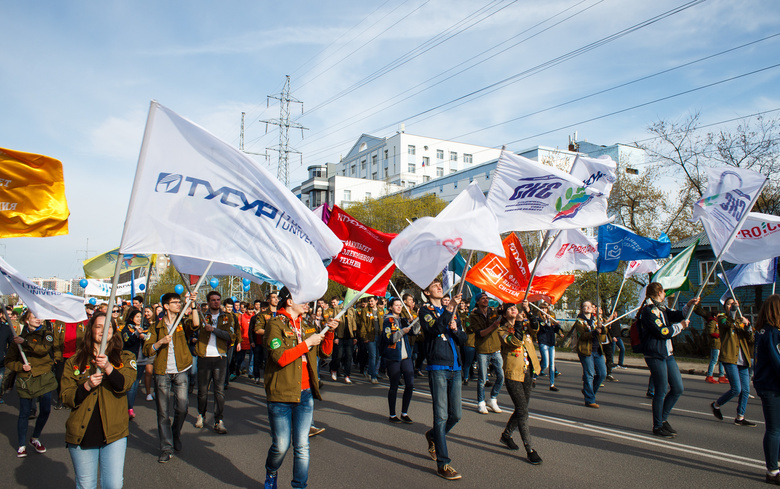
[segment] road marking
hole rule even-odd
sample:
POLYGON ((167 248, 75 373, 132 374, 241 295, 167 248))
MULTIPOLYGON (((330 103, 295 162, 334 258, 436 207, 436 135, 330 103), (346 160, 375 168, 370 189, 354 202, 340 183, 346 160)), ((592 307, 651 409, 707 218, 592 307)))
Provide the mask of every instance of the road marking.
MULTIPOLYGON (((674 408, 671 410, 675 411, 684 412, 688 413, 701 415, 705 417, 710 417, 710 416, 714 417, 711 412, 708 413, 678 408, 674 408)), ((652 407, 652 404, 646 403, 639 403, 639 405, 652 407)), ((764 422, 760 421, 754 421, 758 424, 765 424, 764 422)))

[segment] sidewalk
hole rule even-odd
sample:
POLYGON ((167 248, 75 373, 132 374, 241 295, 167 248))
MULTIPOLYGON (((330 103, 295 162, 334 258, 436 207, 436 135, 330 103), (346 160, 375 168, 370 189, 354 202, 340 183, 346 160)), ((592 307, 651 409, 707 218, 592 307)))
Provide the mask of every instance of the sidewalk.
MULTIPOLYGON (((677 362, 681 373, 686 374, 700 375, 705 376, 708 364, 684 361, 677 360, 677 362)), ((648 370, 643 357, 633 357, 627 355, 624 359, 624 367, 631 368, 648 370)), ((562 351, 556 348, 555 355, 555 360, 562 360, 571 361, 579 363, 579 358, 577 354, 569 351, 562 351)))

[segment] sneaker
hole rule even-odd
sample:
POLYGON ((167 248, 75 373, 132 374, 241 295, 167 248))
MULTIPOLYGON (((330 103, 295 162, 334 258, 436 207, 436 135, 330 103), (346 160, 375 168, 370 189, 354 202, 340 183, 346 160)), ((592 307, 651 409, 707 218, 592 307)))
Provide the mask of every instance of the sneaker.
POLYGON ((26 447, 19 447, 17 451, 17 458, 22 458, 27 457, 27 452, 26 447))
POLYGON ((402 422, 406 423, 407 424, 413 424, 413 420, 406 414, 402 414, 400 418, 402 422))
POLYGON ((499 441, 511 450, 519 450, 519 446, 515 443, 511 436, 507 436, 504 432, 502 434, 499 441))
POLYGON ((766 483, 777 485, 780 485, 780 472, 777 472, 773 474, 769 473, 766 474, 766 483))
POLYGON ((609 376, 606 376, 606 380, 613 382, 618 382, 618 380, 611 375, 607 375, 609 376))
POLYGON ((461 479, 462 476, 453 468, 448 464, 445 465, 437 469, 437 474, 441 477, 447 480, 456 480, 461 479))
POLYGON ((433 461, 437 461, 437 457, 435 445, 432 436, 430 432, 426 432, 425 435, 424 435, 428 445, 428 449, 427 449, 430 457, 433 461))
POLYGON ((231 382, 235 381, 238 377, 238 375, 234 373, 229 376, 229 381, 231 382))
POLYGON ((325 428, 318 427, 314 426, 310 427, 309 435, 307 436, 311 437, 316 436, 320 434, 325 431, 325 428))
POLYGON ((723 384, 729 384, 729 381, 727 377, 726 376, 722 376, 718 378, 718 383, 723 384))
POLYGON ((131 408, 132 409, 128 409, 128 413, 129 419, 133 419, 135 416, 134 410, 131 408))
POLYGON ((395 415, 393 415, 389 417, 389 422, 396 424, 402 423, 401 422, 401 420, 395 415))
POLYGON ((419 370, 418 370, 415 372, 415 376, 418 377, 424 377, 424 374, 419 370))
POLYGON ((538 376, 541 377, 546 376, 546 373, 543 371, 542 371, 538 373, 538 376))
POLYGON ((495 413, 499 413, 503 412, 498 405, 497 401, 498 400, 494 398, 490 398, 488 402, 488 405, 493 412, 495 413))
POLYGON ((272 473, 267 471, 264 485, 264 489, 277 489, 277 474, 276 472, 272 473))
POLYGON ((464 386, 468 386, 469 384, 469 383, 468 379, 466 379, 462 381, 462 385, 464 386))
POLYGON ((652 431, 654 435, 665 438, 673 438, 674 434, 668 431, 662 426, 662 427, 658 428, 654 428, 652 431))
POLYGON ((716 407, 714 402, 710 405, 713 415, 719 420, 723 420, 723 416, 719 407, 716 407))
POLYGON ((52 404, 53 409, 58 410, 59 410, 63 409, 63 405, 62 401, 58 398, 52 404))
POLYGON ((494 383, 489 380, 488 379, 485 383, 484 387, 487 388, 492 387, 493 384, 494 383))
POLYGON ((352 384, 352 383, 349 377, 345 377, 344 381, 346 385, 347 384, 352 384))
POLYGON ((214 430, 216 433, 221 434, 227 434, 227 431, 224 425, 223 420, 219 420, 219 421, 215 423, 214 430))
POLYGON ((152 394, 148 394, 146 397, 146 401, 150 401, 154 400, 154 398, 152 394))
POLYGON ((478 412, 481 414, 488 414, 487 406, 486 405, 485 401, 482 401, 478 403, 478 412))
POLYGON ((705 378, 705 382, 714 384, 718 384, 719 383, 718 379, 716 379, 712 376, 708 376, 706 377, 705 378))
POLYGON ((158 458, 158 462, 161 463, 165 463, 169 462, 173 455, 170 451, 163 451, 158 458))
POLYGON ((371 380, 371 384, 377 384, 379 383, 377 378, 372 378, 371 380))
POLYGON ((41 454, 46 452, 47 451, 45 445, 44 447, 38 439, 32 438, 30 440, 31 445, 33 446, 37 453, 41 454))
POLYGON ((555 378, 559 377, 561 374, 560 372, 556 370, 554 376, 555 374, 555 378))
POLYGON ((756 427, 757 425, 756 423, 749 421, 748 420, 744 418, 740 419, 741 418, 736 418, 734 422, 735 425, 738 425, 750 427, 756 427))
POLYGON ((200 414, 198 414, 195 424, 195 428, 203 428, 203 416, 200 414))
POLYGON ((542 463, 542 459, 541 458, 536 451, 532 449, 532 450, 528 451, 527 454, 529 462, 534 465, 538 465, 542 463))
POLYGON ((646 393, 646 397, 651 398, 655 397, 654 396, 654 393, 648 390, 646 393))
POLYGON ((32 420, 33 419, 37 418, 37 411, 35 410, 33 410, 29 416, 28 419, 32 420))
POLYGON ((557 387, 553 385, 551 387, 550 385, 550 390, 556 392, 558 392, 560 389, 557 387))
POLYGON ((337 381, 338 377, 337 373, 335 372, 331 372, 331 378, 334 382, 337 381))
POLYGON ((590 403, 586 402, 584 403, 586 407, 596 409, 600 408, 599 404, 595 403, 590 403))
POLYGON ((673 435, 677 435, 678 433, 675 429, 674 430, 668 422, 669 421, 665 421, 662 423, 662 427, 667 431, 673 434, 673 435))

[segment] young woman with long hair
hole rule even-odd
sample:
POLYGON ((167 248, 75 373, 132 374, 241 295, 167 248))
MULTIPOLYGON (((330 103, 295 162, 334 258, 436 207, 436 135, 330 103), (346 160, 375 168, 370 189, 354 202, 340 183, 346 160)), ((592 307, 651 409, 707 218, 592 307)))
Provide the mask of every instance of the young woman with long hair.
POLYGON ((763 440, 763 447, 766 465, 766 482, 780 485, 780 472, 778 468, 778 459, 780 459, 780 295, 774 293, 762 304, 756 323, 756 335, 753 384, 761 400, 765 421, 765 432, 763 440))

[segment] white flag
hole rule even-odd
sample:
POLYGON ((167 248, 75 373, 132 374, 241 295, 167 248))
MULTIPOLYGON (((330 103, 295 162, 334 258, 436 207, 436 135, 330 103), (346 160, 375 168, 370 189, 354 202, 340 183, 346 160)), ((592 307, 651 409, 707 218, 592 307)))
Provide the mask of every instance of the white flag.
MULTIPOLYGON (((773 258, 754 263, 746 264, 741 264, 725 272, 729 283, 733 289, 740 287, 769 284, 774 282, 777 272, 776 266, 778 261, 773 258)), ((732 296, 728 289, 720 299, 720 303, 725 303, 725 300, 732 296)), ((718 277, 725 282, 723 273, 718 272, 718 277)))
POLYGON ((425 217, 418 219, 396 236, 389 245, 389 252, 399 269, 421 288, 427 287, 461 248, 489 252, 504 257, 504 253, 496 217, 486 205, 485 197, 477 183, 473 182, 435 217, 425 217))
POLYGON ((609 197, 613 185, 616 181, 616 171, 617 165, 609 156, 605 155, 598 158, 590 158, 577 155, 570 172, 572 176, 580 180, 585 184, 609 197))
MULTIPOLYGON (((101 280, 92 279, 88 279, 88 284, 84 291, 85 296, 91 296, 106 297, 110 296, 112 286, 111 282, 105 282, 101 280)), ((115 296, 131 295, 133 282, 128 281, 128 282, 118 284, 115 296)), ((146 286, 146 277, 139 277, 134 280, 135 292, 138 292, 141 285, 146 286)))
POLYGON ((342 243, 319 218, 266 170, 246 155, 196 125, 157 103, 152 101, 120 247, 120 253, 164 253, 251 268, 287 286, 296 302, 301 303, 320 298, 327 288, 327 272, 322 260, 328 261, 340 251, 342 243))
MULTIPOLYGON (((754 200, 765 184, 767 177, 754 171, 738 168, 707 168, 708 186, 703 197, 693 205, 693 219, 700 219, 707 233, 715 255, 719 256, 730 241, 745 214, 750 212, 754 200)), ((733 252, 727 249, 728 257, 724 254, 722 259, 734 263, 751 263, 779 255, 776 248, 772 250, 750 248, 754 253, 746 253, 741 244, 736 241, 729 246, 733 252), (767 255, 767 250, 773 253, 767 255)), ((772 243, 777 244, 780 233, 769 233, 767 228, 759 229, 759 235, 752 239, 753 245, 766 236, 773 236, 762 244, 766 245, 772 243)), ((744 228, 749 224, 746 220, 737 234, 749 239, 744 228)), ((755 219, 751 228, 756 225, 755 219)))
MULTIPOLYGON (((728 250, 723 255, 723 261, 736 264, 754 263, 780 255, 780 217, 759 213, 750 212, 728 250)), ((709 225, 710 221, 702 219, 715 254, 724 247, 729 237, 722 226, 709 225)))
POLYGON ((0 257, 0 294, 5 295, 17 294, 22 302, 30 309, 37 318, 44 320, 60 320, 66 322, 79 322, 87 319, 83 298, 75 295, 65 294, 40 287, 31 282, 0 257))
POLYGON ((628 262, 624 274, 624 278, 628 278, 631 276, 638 274, 643 274, 654 273, 661 267, 661 263, 654 259, 647 259, 645 260, 632 260, 628 262))
MULTIPOLYGON (((597 241, 588 237, 580 229, 572 229, 560 231, 544 256, 536 267, 536 276, 557 275, 567 271, 579 270, 586 271, 595 271, 598 256, 597 241)), ((530 263, 529 268, 534 267, 530 263)))
POLYGON ((585 173, 588 169, 584 166, 579 178, 554 168, 502 150, 487 199, 488 205, 498 218, 500 232, 557 229, 573 229, 599 226, 611 222, 614 218, 607 218, 607 194, 599 190, 600 182, 608 176, 604 174, 598 175, 594 174, 594 179, 589 185, 585 185, 585 173))
MULTIPOLYGON (((285 285, 280 282, 276 281, 262 274, 259 270, 249 267, 243 267, 222 263, 214 262, 210 268, 208 274, 210 276, 232 276, 246 279, 259 284, 266 282, 271 284, 280 288, 285 285)), ((207 261, 193 258, 171 255, 171 262, 176 270, 184 274, 195 275, 202 275, 208 263, 207 261)))

